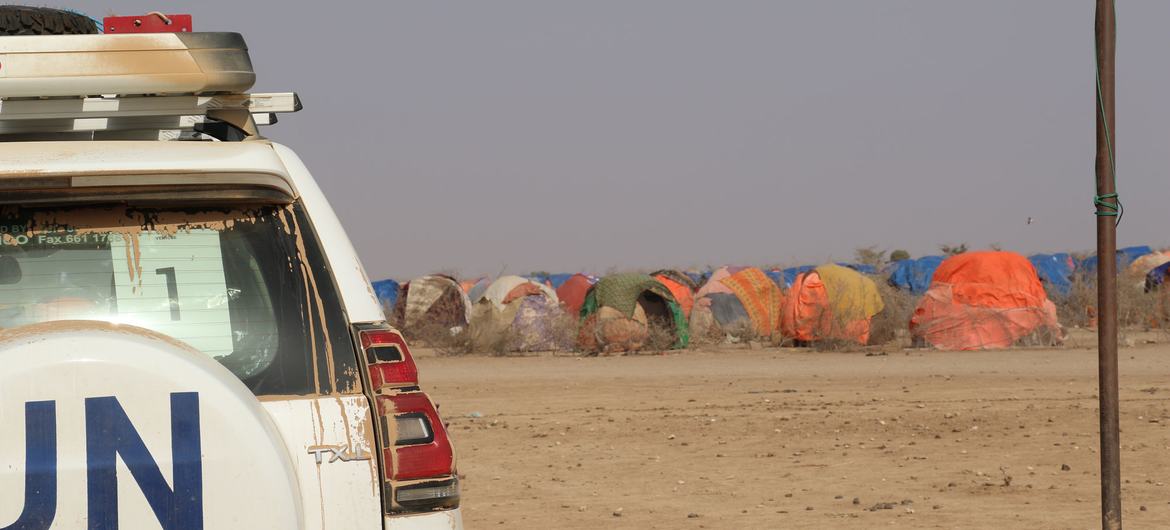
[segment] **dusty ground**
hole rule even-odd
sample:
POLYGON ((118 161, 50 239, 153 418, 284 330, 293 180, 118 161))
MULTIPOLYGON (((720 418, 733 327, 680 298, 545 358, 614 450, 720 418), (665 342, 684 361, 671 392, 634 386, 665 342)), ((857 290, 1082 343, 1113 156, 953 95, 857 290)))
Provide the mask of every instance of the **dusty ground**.
MULTIPOLYGON (((469 528, 872 528, 1099 528, 1095 351, 1083 348, 970 353, 896 352, 883 356, 779 350, 693 351, 669 355, 598 358, 552 357, 419 357, 421 376, 452 428, 464 477, 464 517, 469 528)), ((1128 528, 1170 528, 1170 345, 1149 345, 1122 349, 1122 427, 1125 522, 1128 528)))

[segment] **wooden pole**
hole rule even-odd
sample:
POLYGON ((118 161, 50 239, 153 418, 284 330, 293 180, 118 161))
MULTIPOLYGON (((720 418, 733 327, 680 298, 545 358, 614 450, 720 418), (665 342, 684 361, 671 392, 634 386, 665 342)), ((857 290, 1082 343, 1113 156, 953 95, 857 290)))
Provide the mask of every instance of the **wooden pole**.
POLYGON ((1119 530, 1122 526, 1120 491, 1119 402, 1117 336, 1117 286, 1116 231, 1118 210, 1115 185, 1116 128, 1114 119, 1116 26, 1114 0, 1097 0, 1095 24, 1097 73, 1096 132, 1097 144, 1096 157, 1098 289, 1099 322, 1098 327, 1101 482, 1102 529, 1119 530))

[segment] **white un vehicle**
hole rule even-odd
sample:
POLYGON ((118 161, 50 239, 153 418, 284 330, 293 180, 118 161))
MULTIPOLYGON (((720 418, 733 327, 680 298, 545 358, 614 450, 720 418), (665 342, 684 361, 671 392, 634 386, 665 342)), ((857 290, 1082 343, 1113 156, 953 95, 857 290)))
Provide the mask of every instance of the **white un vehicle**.
POLYGON ((76 14, 32 8, 0 8, 0 130, 0 530, 460 529, 459 487, 452 444, 431 400, 420 390, 416 366, 400 334, 390 327, 338 219, 304 165, 290 149, 263 138, 257 128, 301 107, 295 94, 247 94, 255 79, 244 41, 237 33, 190 33, 190 17, 160 15, 106 19, 105 34, 96 34, 96 23, 76 14))

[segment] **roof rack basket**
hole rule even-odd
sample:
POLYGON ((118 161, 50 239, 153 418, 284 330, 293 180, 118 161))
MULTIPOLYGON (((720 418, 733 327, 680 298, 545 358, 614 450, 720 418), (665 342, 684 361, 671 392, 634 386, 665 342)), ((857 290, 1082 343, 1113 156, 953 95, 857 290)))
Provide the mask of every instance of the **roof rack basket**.
POLYGON ((158 33, 148 34, 62 35, 0 37, 0 141, 67 139, 203 139, 236 140, 260 138, 256 126, 276 123, 276 113, 297 112, 302 106, 294 93, 246 94, 256 79, 243 37, 234 33, 158 33))

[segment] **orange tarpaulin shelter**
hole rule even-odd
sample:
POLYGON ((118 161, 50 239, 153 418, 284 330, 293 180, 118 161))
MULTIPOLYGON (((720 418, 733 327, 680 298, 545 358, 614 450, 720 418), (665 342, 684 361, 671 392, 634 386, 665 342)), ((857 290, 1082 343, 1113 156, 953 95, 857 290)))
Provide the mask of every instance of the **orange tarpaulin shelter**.
POLYGON ((780 329, 780 323, 783 294, 779 287, 761 270, 757 268, 745 268, 721 280, 735 295, 743 306, 751 321, 753 328, 759 337, 769 337, 780 329))
POLYGON ((872 317, 882 311, 884 305, 873 281, 855 270, 833 264, 825 264, 798 276, 784 298, 780 321, 781 332, 787 337, 806 342, 829 339, 847 340, 863 344, 868 342, 872 317))
POLYGON ((689 318, 694 304, 694 291, 688 282, 683 281, 682 279, 675 275, 660 272, 654 274, 653 277, 669 289, 676 299, 680 306, 683 312, 685 317, 689 318))
POLYGON ((1010 347, 1020 339, 1037 332, 1045 333, 1054 338, 1061 335, 1055 306, 1048 298, 1033 266, 1024 256, 1010 252, 982 251, 965 253, 946 258, 935 272, 931 286, 915 310, 910 322, 911 335, 939 349, 956 350, 978 350, 1010 347))

